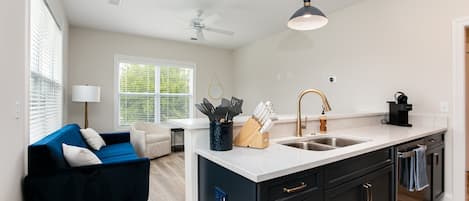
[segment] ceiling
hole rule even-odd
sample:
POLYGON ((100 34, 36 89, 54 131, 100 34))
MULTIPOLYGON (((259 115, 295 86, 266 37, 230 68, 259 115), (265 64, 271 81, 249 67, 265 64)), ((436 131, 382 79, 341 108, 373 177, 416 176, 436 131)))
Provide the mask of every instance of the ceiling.
MULTIPOLYGON (((186 42, 197 43, 211 46, 234 49, 259 39, 288 29, 286 25, 288 19, 302 4, 302 0, 274 0, 270 1, 260 0, 122 0, 120 5, 109 4, 110 0, 64 0, 69 23, 72 25, 116 32, 126 33, 186 42), (189 28, 190 20, 195 17, 199 9, 204 10, 205 25, 212 27, 234 31, 234 36, 227 36, 209 32, 205 32, 206 41, 189 41, 194 32, 189 28)), ((313 4, 319 7, 327 14, 355 3, 360 0, 313 0, 313 4)))

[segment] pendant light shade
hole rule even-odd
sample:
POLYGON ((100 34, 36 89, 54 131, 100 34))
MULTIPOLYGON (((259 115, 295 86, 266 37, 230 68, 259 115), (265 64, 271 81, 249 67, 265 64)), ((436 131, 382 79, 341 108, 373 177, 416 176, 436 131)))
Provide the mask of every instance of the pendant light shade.
POLYGON ((315 7, 311 6, 311 4, 310 0, 304 0, 304 6, 294 13, 294 14, 290 19, 288 23, 288 27, 295 30, 299 30, 302 31, 318 29, 324 26, 328 23, 328 19, 322 11, 315 7))

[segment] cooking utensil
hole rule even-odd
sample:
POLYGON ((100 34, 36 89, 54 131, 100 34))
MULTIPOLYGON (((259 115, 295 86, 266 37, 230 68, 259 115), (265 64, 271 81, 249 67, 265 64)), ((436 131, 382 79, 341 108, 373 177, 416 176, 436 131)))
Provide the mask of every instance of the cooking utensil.
POLYGON ((213 114, 215 113, 215 109, 213 105, 207 100, 209 99, 204 98, 203 101, 203 103, 210 113, 213 114))
POLYGON ((230 107, 232 105, 230 100, 229 100, 225 98, 224 97, 221 101, 221 105, 218 107, 222 106, 220 107, 230 107))
POLYGON ((241 99, 235 98, 237 97, 232 97, 231 100, 231 107, 232 107, 234 112, 233 117, 238 115, 242 113, 242 106, 244 101, 241 99))
POLYGON ((214 117, 212 113, 204 106, 206 105, 200 104, 195 104, 196 108, 201 112, 207 116, 211 122, 214 121, 214 117))

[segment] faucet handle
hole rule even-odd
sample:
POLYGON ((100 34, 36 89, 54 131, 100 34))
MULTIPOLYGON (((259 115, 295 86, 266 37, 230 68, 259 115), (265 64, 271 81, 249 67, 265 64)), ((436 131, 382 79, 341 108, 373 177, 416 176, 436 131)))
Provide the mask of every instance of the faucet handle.
POLYGON ((307 127, 307 117, 305 114, 305 120, 303 124, 301 125, 301 129, 306 129, 307 127))

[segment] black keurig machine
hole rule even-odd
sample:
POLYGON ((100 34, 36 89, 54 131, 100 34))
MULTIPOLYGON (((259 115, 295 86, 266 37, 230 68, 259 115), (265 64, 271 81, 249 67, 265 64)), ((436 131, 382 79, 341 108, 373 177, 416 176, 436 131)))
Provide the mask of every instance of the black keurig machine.
POLYGON ((413 110, 412 109, 412 104, 408 104, 407 102, 408 98, 404 93, 399 91, 394 95, 395 101, 388 101, 389 105, 389 121, 386 123, 393 125, 408 127, 412 127, 412 125, 408 123, 408 112, 413 110))

